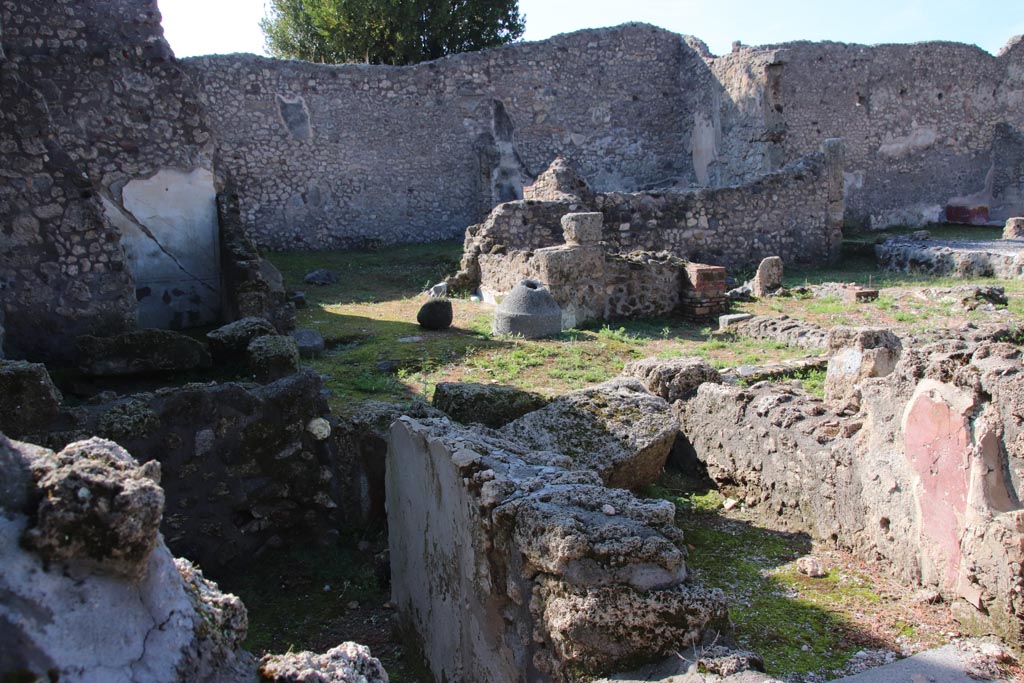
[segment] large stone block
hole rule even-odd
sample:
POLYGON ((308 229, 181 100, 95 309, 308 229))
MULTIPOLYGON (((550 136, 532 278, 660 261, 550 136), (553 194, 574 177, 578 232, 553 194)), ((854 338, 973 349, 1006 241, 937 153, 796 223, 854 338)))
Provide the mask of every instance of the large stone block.
POLYGON ((828 337, 828 347, 831 354, 825 381, 825 401, 839 411, 858 410, 860 406, 861 385, 865 379, 887 376, 894 369, 902 351, 902 344, 895 334, 887 329, 837 327, 830 331, 828 337))
POLYGON ((1003 239, 1024 239, 1024 217, 1011 217, 1006 220, 1002 235, 1003 239))
POLYGON ((510 423, 500 430, 505 437, 532 449, 555 452, 567 456, 572 461, 570 467, 597 471, 607 486, 640 489, 654 482, 662 471, 675 439, 678 428, 670 406, 665 400, 650 393, 638 379, 620 378, 594 387, 571 393, 558 398, 545 407, 510 423))
POLYGON ((602 240, 604 218, 602 213, 598 212, 588 213, 570 213, 562 217, 561 222, 565 243, 570 246, 591 246, 596 245, 602 240))
POLYGON ((718 371, 709 364, 704 358, 689 357, 664 359, 653 357, 627 363, 622 374, 636 377, 642 381, 648 390, 670 403, 686 398, 696 391, 699 386, 705 382, 720 383, 722 379, 718 371))
POLYGON ((674 652, 700 639, 706 629, 723 623, 725 612, 722 592, 687 583, 682 533, 674 526, 674 507, 668 502, 640 499, 623 490, 606 490, 593 470, 568 471, 551 463, 558 455, 536 452, 484 429, 464 429, 445 420, 416 421, 404 417, 392 425, 388 448, 387 490, 393 601, 404 624, 415 628, 423 640, 424 653, 436 680, 512 683, 528 678, 542 683, 572 680, 574 676, 607 671, 674 652))
POLYGON ((59 392, 52 382, 45 366, 21 361, 8 361, 0 360, 0 432, 16 438, 47 428, 58 415, 62 398, 59 392))

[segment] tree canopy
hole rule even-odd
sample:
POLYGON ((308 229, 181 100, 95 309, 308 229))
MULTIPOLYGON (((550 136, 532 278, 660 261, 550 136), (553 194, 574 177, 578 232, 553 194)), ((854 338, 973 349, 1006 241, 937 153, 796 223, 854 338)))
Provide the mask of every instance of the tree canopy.
POLYGON ((519 13, 518 0, 270 0, 269 13, 261 22, 268 50, 273 56, 325 63, 360 62, 375 64, 404 65, 438 58, 445 55, 503 45, 519 39, 525 29, 525 17, 519 13))

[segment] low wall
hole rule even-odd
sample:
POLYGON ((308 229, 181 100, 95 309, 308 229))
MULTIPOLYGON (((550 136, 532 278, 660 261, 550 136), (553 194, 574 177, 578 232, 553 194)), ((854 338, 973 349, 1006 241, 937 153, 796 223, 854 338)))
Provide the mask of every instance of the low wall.
POLYGON ((524 450, 515 440, 441 420, 416 421, 403 417, 391 427, 388 456, 387 493, 393 601, 404 624, 418 631, 435 680, 484 680, 494 683, 569 681, 584 675, 621 670, 644 659, 667 655, 699 640, 703 631, 726 617, 722 592, 687 583, 681 534, 675 527, 672 503, 640 499, 623 490, 605 488, 595 470, 568 470, 555 463, 566 458, 550 452, 524 450))
POLYGON ((529 264, 535 251, 563 244, 561 217, 571 211, 597 211, 603 214, 602 244, 611 251, 667 252, 682 259, 725 266, 730 269, 753 269, 767 256, 781 256, 786 263, 813 264, 838 260, 842 237, 843 184, 842 179, 843 151, 841 142, 832 140, 820 152, 747 185, 682 193, 596 194, 586 202, 525 200, 503 203, 494 209, 485 222, 466 229, 460 273, 450 282, 454 288, 475 288, 485 283, 488 290, 505 293, 522 277, 534 275, 537 266, 529 264))
POLYGON ((679 404, 683 433, 722 490, 742 500, 759 521, 771 527, 807 532, 820 541, 849 549, 870 562, 880 562, 903 580, 936 588, 952 602, 955 614, 972 630, 993 631, 1018 644, 1024 643, 1024 608, 1019 597, 1024 586, 1021 549, 1024 544, 1024 512, 1020 497, 1024 467, 1021 422, 1009 416, 1019 410, 1024 392, 1024 375, 1020 350, 1008 343, 945 341, 904 349, 895 367, 875 349, 841 348, 830 364, 829 380, 851 370, 855 374, 844 387, 858 394, 854 402, 845 394, 838 396, 842 405, 860 405, 859 411, 834 412, 828 405, 790 386, 731 387, 704 383, 691 401, 679 404))
POLYGON ((338 473, 351 474, 353 453, 339 450, 318 376, 308 369, 267 385, 230 382, 219 384, 194 384, 75 407, 63 406, 58 417, 36 426, 37 432, 17 434, 23 440, 55 448, 95 434, 110 439, 137 455, 140 461, 159 460, 167 502, 162 531, 173 551, 190 557, 215 572, 303 539, 314 542, 327 537, 341 523, 342 503, 352 499, 348 481, 337 481, 338 473))

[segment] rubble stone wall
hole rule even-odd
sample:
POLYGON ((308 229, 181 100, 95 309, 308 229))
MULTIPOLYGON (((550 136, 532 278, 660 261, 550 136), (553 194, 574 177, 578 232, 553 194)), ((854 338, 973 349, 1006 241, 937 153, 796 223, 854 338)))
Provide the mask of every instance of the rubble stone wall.
POLYGON ((184 67, 197 79, 216 143, 240 189, 243 216, 262 247, 320 249, 457 237, 499 202, 522 197, 522 187, 561 153, 578 164, 596 189, 637 190, 667 178, 690 178, 691 172, 683 141, 687 138, 690 91, 682 85, 688 73, 707 67, 674 33, 638 24, 554 37, 550 40, 458 55, 409 67, 350 65, 330 66, 236 55, 183 59, 184 67))
POLYGON ((55 448, 95 434, 114 441, 146 461, 159 461, 168 505, 161 528, 173 552, 195 559, 208 569, 219 570, 302 539, 316 541, 334 534, 346 512, 341 506, 352 497, 346 477, 352 476, 351 454, 341 449, 329 421, 329 412, 320 392, 323 383, 314 372, 306 370, 266 385, 231 382, 216 384, 193 384, 73 407, 63 406, 59 415, 31 432, 18 433, 19 439, 55 448))
MULTIPOLYGON (((1012 416, 1022 400, 1021 351, 1011 344, 950 340, 907 348, 889 374, 863 373, 854 388, 859 395, 860 409, 840 412, 792 387, 765 384, 747 388, 703 384, 693 399, 679 405, 683 432, 717 484, 744 502, 761 521, 770 526, 807 532, 817 539, 850 550, 871 561, 881 561, 902 579, 936 588, 952 601, 955 610, 965 619, 1017 643, 1024 642, 1024 609, 1020 597, 1024 582, 1019 552, 1024 542, 1024 511, 1019 500, 1024 469, 1023 435, 1020 420, 1012 416)), ((851 349, 840 357, 846 371, 870 364, 869 353, 851 349)))
MULTIPOLYGON (((731 94, 738 96, 748 134, 757 135, 752 150, 762 143, 763 154, 753 157, 768 160, 767 167, 789 162, 816 149, 823 138, 842 137, 847 148, 847 221, 869 228, 940 221, 947 204, 978 204, 990 207, 990 219, 998 223, 1024 208, 1018 155, 1005 155, 1005 137, 1024 132, 1024 104, 1019 96, 1024 78, 1024 46, 1017 37, 996 58, 973 45, 946 43, 868 46, 827 42, 798 42, 762 47, 742 47, 730 55, 712 60, 713 68, 731 94), (1010 184, 999 183, 1000 178, 1013 178, 1010 184)), ((726 142, 724 147, 739 161, 745 145, 726 142)), ((731 129, 732 135, 745 129, 738 124, 731 129)), ((743 170, 758 170, 754 164, 743 170)))
MULTIPOLYGON (((134 281, 136 302, 123 306, 123 314, 136 316, 140 325, 152 327, 184 327, 216 321, 220 313, 220 276, 211 135, 201 118, 199 102, 163 36, 156 0, 15 0, 0 7, 3 52, 28 86, 38 91, 51 124, 52 141, 64 149, 92 186, 91 196, 102 204, 105 224, 87 215, 76 218, 82 241, 58 246, 66 250, 56 274, 36 273, 25 284, 48 286, 48 280, 75 280, 98 257, 91 240, 109 257, 121 256, 134 281)), ((22 113, 19 124, 31 128, 36 123, 22 113)), ((47 242, 39 250, 58 248, 47 242)))
POLYGON ((73 350, 65 335, 114 333, 125 330, 134 323, 135 301, 133 282, 125 267, 125 255, 116 231, 104 220, 102 206, 80 168, 58 142, 43 96, 24 81, 18 68, 0 56, 0 100, 4 101, 0 121, 0 237, 0 318, 5 316, 7 355, 13 357, 48 357, 66 361, 73 350))

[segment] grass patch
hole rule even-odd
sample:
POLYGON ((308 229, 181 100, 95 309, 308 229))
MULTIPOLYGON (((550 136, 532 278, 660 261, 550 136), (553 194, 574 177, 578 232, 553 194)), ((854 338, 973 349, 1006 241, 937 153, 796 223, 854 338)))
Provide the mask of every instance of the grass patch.
MULTIPOLYGON (((491 336, 492 306, 453 297, 454 323, 448 331, 424 331, 415 321, 424 288, 456 270, 461 248, 457 242, 396 246, 376 251, 269 254, 292 289, 305 289, 309 307, 298 311, 297 325, 319 331, 328 342, 328 353, 308 363, 325 378, 332 410, 342 415, 352 412, 360 401, 430 399, 434 385, 443 381, 495 382, 550 396, 609 379, 620 373, 624 364, 636 358, 698 356, 720 369, 804 357, 813 351, 770 341, 713 333, 706 327, 675 318, 600 322, 541 341, 491 336), (339 284, 323 287, 303 285, 302 276, 317 268, 328 268, 339 274, 339 284)), ((875 303, 845 303, 836 298, 779 297, 733 305, 734 312, 788 316, 820 325, 888 325, 911 330, 990 320, 990 314, 982 311, 964 312, 957 307, 890 290, 875 303)), ((837 266, 807 270, 787 269, 787 285, 838 280, 887 287, 947 286, 972 282, 947 278, 938 279, 877 271, 873 259, 847 258, 837 266)), ((978 282, 1004 286, 1010 298, 1010 320, 1024 318, 1024 281, 982 280, 978 282)), ((810 392, 820 394, 819 375, 799 376, 810 392)))

